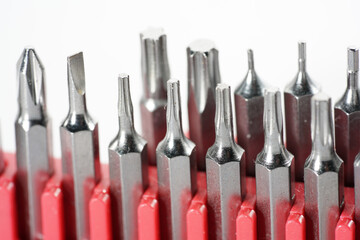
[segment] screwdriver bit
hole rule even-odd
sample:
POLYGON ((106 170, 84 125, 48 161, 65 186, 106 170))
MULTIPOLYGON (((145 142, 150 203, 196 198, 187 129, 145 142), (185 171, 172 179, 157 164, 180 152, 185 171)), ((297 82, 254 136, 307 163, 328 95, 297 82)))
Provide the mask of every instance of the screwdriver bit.
POLYGON ((212 41, 202 39, 192 42, 187 48, 188 82, 188 113, 189 121, 190 139, 197 145, 196 157, 198 170, 205 170, 205 159, 208 148, 212 145, 215 139, 214 125, 214 121, 208 121, 215 118, 215 89, 217 84, 221 81, 220 77, 218 55, 218 51, 212 41))
POLYGON ((236 144, 233 134, 233 123, 230 86, 223 84, 219 84, 216 88, 216 112, 215 119, 216 139, 214 144, 209 149, 206 156, 207 195, 209 227, 209 239, 236 239, 236 219, 242 200, 245 196, 246 187, 245 183, 246 179, 244 151, 240 146, 236 144))
POLYGON ((167 82, 167 95, 168 99, 167 108, 167 131, 164 139, 159 144, 156 151, 157 157, 158 188, 160 211, 161 239, 186 239, 186 213, 193 196, 197 189, 196 174, 196 167, 195 144, 185 137, 182 129, 180 91, 179 80, 172 79, 167 82))
POLYGON ((44 67, 33 48, 25 48, 17 64, 17 76, 19 83, 19 98, 18 96, 19 110, 15 123, 17 170, 16 183, 16 190, 18 213, 19 226, 20 232, 24 235, 18 236, 22 239, 42 239, 42 225, 40 200, 42 192, 48 179, 52 173, 53 169, 51 158, 51 132, 50 121, 46 110, 45 87, 45 72, 44 67))
POLYGON ((305 199, 305 209, 306 219, 307 239, 322 240, 331 240, 335 239, 335 230, 343 203, 344 198, 343 179, 344 175, 343 162, 336 153, 334 148, 333 125, 333 119, 331 105, 331 99, 323 93, 319 93, 313 96, 311 104, 311 118, 312 140, 312 149, 311 153, 307 159, 305 164, 304 175, 305 199))
POLYGON ((285 239, 285 224, 291 208, 293 200, 295 196, 294 191, 294 157, 284 146, 282 132, 282 122, 281 99, 280 91, 276 88, 270 88, 265 90, 264 101, 264 130, 265 134, 264 148, 257 156, 255 169, 256 171, 256 184, 258 231, 258 235, 259 239, 265 239, 280 240, 285 239))
POLYGON ((62 169, 64 181, 64 197, 69 206, 74 207, 65 212, 67 221, 66 232, 67 239, 89 239, 89 223, 88 204, 93 190, 96 184, 100 179, 100 168, 98 138, 98 124, 92 119, 87 111, 86 103, 85 80, 83 53, 81 52, 67 58, 69 102, 69 111, 67 116, 60 128, 61 145, 62 155, 62 169))
POLYGON ((257 126, 263 126, 264 93, 265 87, 255 71, 253 52, 250 48, 247 53, 248 55, 248 71, 243 81, 235 91, 235 105, 237 132, 237 140, 240 146, 244 147, 246 159, 246 173, 250 176, 255 176, 255 161, 258 153, 261 151, 264 144, 264 132, 262 128, 257 126))
POLYGON ((347 87, 345 93, 335 105, 334 112, 335 110, 335 137, 336 151, 340 158, 344 161, 345 185, 350 187, 354 187, 354 160, 356 156, 360 151, 360 141, 359 137, 360 133, 360 91, 358 85, 359 63, 359 50, 352 47, 348 49, 348 58, 347 81, 347 87))
POLYGON ((137 218, 137 208, 140 202, 143 193, 148 184, 147 142, 134 130, 133 109, 129 84, 129 76, 126 74, 120 74, 118 78, 119 93, 118 106, 119 130, 117 135, 113 141, 109 144, 109 160, 110 178, 111 200, 113 224, 113 239, 138 239, 137 218))
POLYGON ((159 142, 164 138, 166 131, 166 112, 165 108, 166 104, 166 83, 170 78, 170 71, 167 52, 167 37, 162 28, 148 28, 140 34, 141 46, 141 65, 144 93, 140 102, 140 106, 142 121, 142 134, 147 142, 149 164, 156 165, 156 149, 159 142))
POLYGON ((286 139, 287 149, 295 156, 295 177, 297 181, 303 181, 304 171, 304 164, 311 151, 311 129, 310 125, 311 121, 311 97, 319 91, 319 89, 311 79, 306 71, 306 42, 298 42, 298 49, 299 54, 298 59, 298 72, 293 80, 285 88, 284 92, 286 132, 286 139))

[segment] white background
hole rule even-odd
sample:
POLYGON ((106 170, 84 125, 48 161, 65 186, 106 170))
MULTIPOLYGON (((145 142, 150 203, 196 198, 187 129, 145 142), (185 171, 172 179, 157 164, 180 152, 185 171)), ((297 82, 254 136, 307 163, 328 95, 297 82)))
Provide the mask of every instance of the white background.
POLYGON ((117 132, 117 75, 122 72, 130 73, 136 128, 141 131, 139 108, 139 101, 142 92, 140 66, 140 49, 139 32, 151 25, 164 27, 168 37, 168 51, 172 77, 180 79, 181 83, 184 129, 188 127, 186 106, 187 94, 185 49, 190 42, 198 38, 209 38, 215 42, 219 50, 222 81, 231 85, 233 90, 240 82, 247 71, 246 48, 253 48, 255 56, 255 66, 259 75, 267 84, 282 88, 294 77, 297 70, 297 41, 302 40, 307 41, 308 71, 313 80, 322 86, 323 91, 332 96, 335 102, 344 91, 346 82, 346 48, 350 45, 360 46, 360 1, 225 1, 160 1, 156 0, 138 1, 20 1, 0 0, 0 113, 3 147, 7 151, 15 151, 14 122, 17 112, 17 83, 15 66, 24 46, 31 45, 35 47, 46 69, 47 78, 46 83, 48 110, 53 122, 54 155, 60 157, 59 125, 66 116, 68 108, 66 57, 80 51, 84 51, 88 109, 94 118, 99 121, 101 161, 107 161, 107 145, 117 132))

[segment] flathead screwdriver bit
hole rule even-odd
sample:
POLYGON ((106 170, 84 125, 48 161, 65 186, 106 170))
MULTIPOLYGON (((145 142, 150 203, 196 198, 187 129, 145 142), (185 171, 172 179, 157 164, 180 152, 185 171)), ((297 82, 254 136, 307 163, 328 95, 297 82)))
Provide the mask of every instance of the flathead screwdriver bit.
POLYGON ((295 196, 294 191, 294 157, 285 147, 283 143, 282 128, 282 122, 281 99, 280 91, 276 88, 269 88, 265 90, 264 101, 264 127, 265 137, 264 148, 258 155, 256 161, 256 188, 257 204, 256 202, 258 225, 258 239, 285 240, 285 225, 295 196))
POLYGON ((187 51, 188 84, 188 113, 189 121, 190 139, 196 144, 197 148, 196 154, 198 170, 205 170, 205 159, 208 148, 212 145, 215 139, 214 122, 210 120, 215 118, 215 89, 217 84, 221 81, 220 77, 218 55, 218 51, 213 42, 209 40, 201 39, 193 42, 188 46, 187 51))
POLYGON ((144 191, 148 184, 147 142, 136 132, 134 126, 132 101, 130 93, 129 78, 128 74, 120 74, 118 78, 119 97, 118 102, 118 108, 119 130, 117 135, 113 141, 109 144, 109 161, 110 179, 111 199, 113 235, 113 239, 138 239, 137 216, 137 209, 144 191))
POLYGON ((284 94, 286 130, 286 141, 287 149, 295 156, 295 177, 297 181, 303 181, 304 167, 305 162, 311 151, 311 129, 310 125, 311 121, 311 97, 319 91, 319 89, 309 76, 306 70, 306 42, 298 42, 298 71, 294 79, 285 87, 284 94))
POLYGON ((347 81, 347 86, 344 94, 341 98, 335 105, 334 112, 335 110, 335 139, 336 151, 339 156, 344 162, 344 176, 345 185, 350 187, 354 186, 354 161, 356 156, 360 151, 360 91, 358 86, 359 66, 359 49, 352 47, 347 49, 348 58, 347 81))
POLYGON ((69 102, 69 113, 60 127, 61 146, 62 154, 62 165, 64 198, 65 202, 69 208, 65 213, 67 221, 65 222, 66 226, 66 239, 89 239, 89 215, 88 210, 89 202, 93 189, 100 179, 101 175, 100 168, 98 138, 98 124, 92 119, 87 110, 86 104, 85 77, 83 53, 81 52, 67 58, 69 102))
POLYGON ((241 203, 245 196, 246 190, 246 186, 245 158, 244 151, 240 146, 236 144, 233 133, 233 122, 231 100, 232 97, 229 85, 224 84, 219 84, 216 88, 216 112, 215 119, 216 139, 214 144, 209 149, 206 156, 207 195, 209 227, 209 239, 236 239, 236 219, 241 203))
POLYGON ((16 177, 16 193, 18 212, 19 230, 24 235, 18 236, 22 239, 42 239, 41 198, 41 194, 49 177, 52 173, 53 167, 51 156, 51 136, 50 121, 46 110, 45 87, 45 70, 38 56, 33 48, 25 48, 17 64, 17 75, 19 83, 19 98, 18 96, 19 110, 15 124, 16 142, 17 174, 16 177))
POLYGON ((306 219, 307 239, 322 240, 335 240, 335 230, 340 214, 344 199, 343 178, 344 171, 343 162, 336 153, 334 147, 334 133, 331 99, 323 93, 319 93, 313 96, 311 104, 311 119, 312 141, 312 149, 311 153, 307 159, 305 164, 304 175, 305 199, 305 213, 306 219))
POLYGON ((185 137, 182 127, 180 97, 180 88, 178 80, 172 79, 167 82, 167 92, 168 96, 167 111, 167 131, 164 139, 159 144, 156 152, 157 158, 158 187, 160 214, 161 239, 172 240, 186 239, 186 214, 193 196, 197 190, 195 144, 185 137))
POLYGON ((142 134, 147 142, 149 164, 156 165, 156 149, 159 142, 164 138, 166 131, 166 112, 165 108, 166 104, 166 83, 170 78, 170 70, 168 61, 167 46, 167 37, 162 28, 148 28, 140 34, 141 48, 141 66, 144 91, 140 104, 142 123, 142 134))
POLYGON ((253 52, 250 48, 247 53, 248 55, 248 71, 244 79, 235 91, 235 110, 236 114, 237 138, 238 144, 244 148, 246 157, 246 173, 250 176, 255 176, 255 161, 258 154, 264 146, 264 133, 263 128, 257 126, 263 126, 264 93, 265 87, 255 71, 253 52))

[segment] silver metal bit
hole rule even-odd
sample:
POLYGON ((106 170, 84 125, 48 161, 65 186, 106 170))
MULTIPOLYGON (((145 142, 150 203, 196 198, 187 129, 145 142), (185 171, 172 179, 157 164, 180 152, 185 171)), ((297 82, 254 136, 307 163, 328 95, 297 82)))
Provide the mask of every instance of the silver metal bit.
POLYGON ((298 60, 299 70, 292 82, 287 85, 284 90, 285 106, 286 136, 286 141, 287 149, 295 156, 295 177, 297 181, 303 181, 304 167, 305 162, 311 151, 311 129, 310 125, 311 119, 311 97, 319 91, 319 87, 312 81, 306 71, 306 42, 299 42, 298 47, 299 55, 298 60))
POLYGON ((334 130, 331 103, 331 99, 323 93, 319 93, 312 98, 311 109, 312 148, 311 154, 306 161, 304 172, 305 200, 305 208, 307 235, 307 239, 322 240, 331 240, 335 239, 335 230, 343 203, 344 198, 343 179, 344 175, 343 162, 335 152, 334 145, 334 130))
POLYGON ((191 43, 187 48, 188 70, 188 110, 189 122, 190 138, 197 146, 196 156, 197 160, 197 165, 199 170, 205 170, 205 159, 208 148, 213 144, 215 139, 214 122, 209 120, 215 118, 215 89, 217 84, 221 82, 220 77, 218 56, 218 52, 213 41, 201 39, 191 43))
POLYGON ((354 161, 356 156, 360 151, 360 138, 358 137, 360 134, 360 91, 358 86, 359 64, 359 50, 351 46, 348 50, 348 56, 347 85, 346 91, 339 101, 335 105, 335 135, 336 151, 340 158, 344 161, 345 185, 352 187, 354 184, 354 161))
POLYGON ((257 126, 263 126, 264 93, 265 87, 255 71, 253 52, 250 48, 248 51, 248 71, 244 79, 235 91, 235 105, 237 132, 237 140, 240 146, 244 147, 246 158, 246 173, 250 176, 255 176, 255 162, 257 155, 261 150, 264 144, 264 132, 262 128, 257 126))
POLYGON ((264 102, 264 123, 265 141, 263 150, 258 155, 256 161, 256 184, 258 231, 258 239, 267 239, 280 240, 285 239, 285 225, 295 196, 294 191, 294 157, 284 146, 282 132, 282 122, 281 99, 280 91, 277 88, 265 89, 264 102))
POLYGON ((21 236, 18 236, 22 239, 42 239, 42 229, 41 208, 40 204, 41 200, 41 194, 49 177, 53 172, 51 157, 51 132, 50 121, 47 115, 46 109, 45 88, 45 70, 38 56, 33 48, 25 48, 17 64, 17 76, 19 83, 19 95, 18 99, 19 107, 19 112, 15 122, 17 166, 16 189, 19 227, 21 236))
POLYGON ((98 125, 90 116, 87 111, 85 95, 85 77, 83 56, 82 52, 67 58, 68 75, 69 103, 69 113, 60 128, 60 132, 62 153, 62 168, 64 183, 65 200, 68 206, 74 207, 68 209, 66 219, 66 236, 67 239, 89 239, 89 225, 88 204, 93 190, 101 175, 100 170, 98 139, 98 125))
POLYGON ((238 145, 235 142, 233 134, 233 123, 230 86, 223 84, 219 84, 216 88, 216 112, 215 119, 216 139, 214 145, 210 147, 207 153, 206 158, 207 192, 207 198, 209 217, 209 239, 236 239, 236 219, 242 201, 245 196, 246 188, 245 181, 246 179, 244 150, 238 145))
POLYGON ((156 165, 156 149, 158 144, 164 137, 166 133, 166 112, 165 108, 166 104, 166 83, 170 78, 170 72, 167 53, 167 38, 162 28, 148 28, 140 34, 141 46, 141 66, 144 89, 144 93, 140 103, 140 107, 142 120, 142 134, 147 141, 148 149, 148 160, 151 165, 156 165))
POLYGON ((164 139, 159 144, 156 151, 157 158, 158 187, 160 210, 161 239, 186 239, 186 214, 192 198, 197 189, 196 176, 196 167, 195 144, 185 137, 182 128, 179 81, 172 79, 167 82, 167 92, 168 96, 167 111, 167 131, 164 139))
POLYGON ((137 218, 137 209, 144 191, 148 184, 147 142, 134 130, 133 109, 129 84, 129 76, 126 74, 120 74, 118 78, 119 92, 118 108, 119 128, 118 134, 109 146, 109 159, 110 181, 113 228, 113 239, 138 239, 137 218))

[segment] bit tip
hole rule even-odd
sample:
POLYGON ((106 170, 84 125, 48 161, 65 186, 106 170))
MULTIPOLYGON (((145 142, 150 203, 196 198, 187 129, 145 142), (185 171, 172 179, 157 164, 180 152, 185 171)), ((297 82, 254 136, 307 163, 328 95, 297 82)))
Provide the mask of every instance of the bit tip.
POLYGON ((248 49, 247 51, 248 61, 248 67, 250 70, 254 70, 254 60, 253 51, 252 49, 248 49))
POLYGON ((279 134, 283 133, 282 132, 282 120, 281 101, 281 97, 280 92, 278 88, 270 87, 272 88, 267 88, 265 89, 264 98, 264 130, 266 135, 279 134))
POLYGON ((298 55, 299 55, 298 57, 299 61, 305 61, 306 59, 306 43, 302 41, 299 41, 298 44, 298 55))
POLYGON ((83 54, 84 53, 80 52, 76 54, 68 57, 67 59, 68 65, 68 70, 69 78, 73 83, 75 87, 78 94, 83 95, 85 94, 85 76, 84 65, 83 54))
POLYGON ((155 41, 159 39, 163 36, 166 36, 163 28, 157 27, 149 27, 140 33, 141 39, 145 40, 146 39, 155 40, 155 41))
POLYGON ((124 73, 120 73, 118 77, 118 114, 120 126, 120 130, 132 130, 133 128, 133 109, 130 91, 129 79, 129 75, 124 73))
POLYGON ((355 47, 349 47, 347 53, 348 51, 348 71, 354 72, 358 72, 359 70, 359 49, 355 47))
POLYGON ((205 53, 205 54, 213 50, 216 50, 216 47, 214 42, 210 40, 206 39, 198 39, 189 44, 188 48, 191 52, 195 53, 199 52, 201 53, 205 53))
POLYGON ((181 114, 181 110, 180 89, 180 84, 179 80, 175 79, 171 79, 167 81, 168 106, 167 104, 167 123, 168 125, 167 132, 171 133, 176 137, 184 136, 183 135, 182 129, 181 114))
POLYGON ((233 137, 232 115, 231 94, 231 89, 229 85, 222 83, 221 83, 217 85, 216 90, 216 106, 215 121, 216 133, 218 140, 225 141, 229 141, 231 144, 233 137), (224 137, 227 136, 226 138, 224 137))

